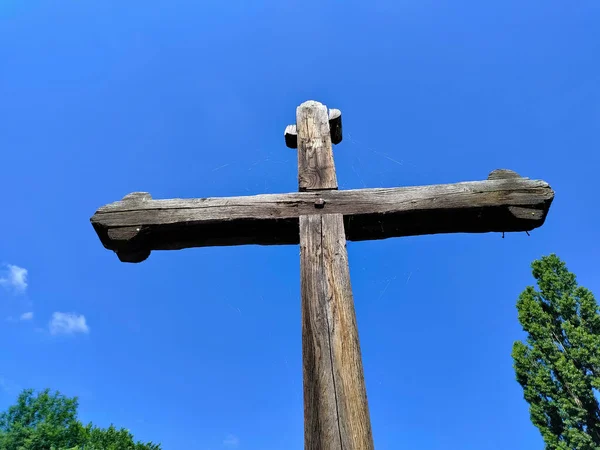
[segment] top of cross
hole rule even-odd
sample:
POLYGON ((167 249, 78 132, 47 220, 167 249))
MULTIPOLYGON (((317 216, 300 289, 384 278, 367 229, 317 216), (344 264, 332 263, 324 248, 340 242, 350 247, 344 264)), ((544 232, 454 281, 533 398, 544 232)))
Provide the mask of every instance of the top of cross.
MULTIPOLYGON (((328 118, 331 142, 336 145, 342 141, 342 124, 341 111, 338 109, 328 109, 328 118)), ((284 133, 286 146, 290 148, 297 149, 297 124, 292 124, 287 126, 284 133)), ((327 108, 319 102, 310 100, 301 104, 296 110, 311 108, 317 108, 322 107, 327 108)))

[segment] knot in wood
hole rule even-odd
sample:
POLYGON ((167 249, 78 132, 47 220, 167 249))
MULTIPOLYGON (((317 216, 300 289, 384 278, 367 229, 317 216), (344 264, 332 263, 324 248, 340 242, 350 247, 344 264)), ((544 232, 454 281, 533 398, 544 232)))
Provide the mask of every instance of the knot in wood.
POLYGON ((325 200, 321 198, 319 198, 314 202, 315 208, 321 209, 324 208, 325 204, 325 200))

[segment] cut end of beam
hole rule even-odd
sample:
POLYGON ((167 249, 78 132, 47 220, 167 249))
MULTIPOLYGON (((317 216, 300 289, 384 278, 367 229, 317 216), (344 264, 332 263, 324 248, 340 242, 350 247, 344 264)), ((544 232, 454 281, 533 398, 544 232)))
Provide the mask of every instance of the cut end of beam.
POLYGON ((329 120, 331 140, 333 144, 339 144, 342 140, 342 122, 341 111, 338 109, 329 109, 329 120))
POLYGON ((284 135, 285 135, 285 142, 287 147, 289 148, 296 149, 297 147, 297 129, 295 124, 293 125, 289 125, 286 127, 284 135))
MULTIPOLYGON (((112 227, 106 227, 95 220, 99 211, 91 218, 91 222, 104 247, 115 252, 121 262, 138 263, 144 261, 149 257, 151 250, 145 247, 145 243, 144 236, 147 235, 147 228, 140 225, 112 227)), ((133 210, 141 208, 150 201, 152 201, 152 196, 147 192, 133 192, 123 197, 122 201, 112 204, 124 210, 133 210)))
POLYGON ((509 206, 508 210, 516 219, 526 221, 533 221, 540 222, 544 220, 545 214, 548 212, 542 209, 529 207, 509 206))
MULTIPOLYGON (((92 224, 104 247, 114 252, 121 262, 136 263, 142 262, 148 258, 151 252, 147 245, 146 239, 148 232, 147 228, 140 226, 123 226, 111 228, 104 226, 96 221, 94 216, 91 220, 92 224)), ((122 204, 125 209, 131 206, 123 202, 117 202, 122 204)), ((139 207, 137 204, 132 207, 139 207)))

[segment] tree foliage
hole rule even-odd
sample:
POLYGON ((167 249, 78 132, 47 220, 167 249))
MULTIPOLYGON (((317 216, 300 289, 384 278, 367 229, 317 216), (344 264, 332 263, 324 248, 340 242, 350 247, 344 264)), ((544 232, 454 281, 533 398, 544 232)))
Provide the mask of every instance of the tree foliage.
POLYGON ((77 418, 78 398, 69 398, 57 392, 51 393, 48 389, 36 394, 33 390, 28 389, 23 391, 18 397, 17 402, 0 415, 0 449, 5 450, 160 450, 160 446, 152 443, 135 442, 130 432, 125 429, 117 429, 112 425, 105 429, 99 428, 91 424, 83 425, 77 418))
POLYGON ((517 381, 523 388, 525 400, 530 404, 530 416, 533 423, 540 431, 548 450, 596 450, 600 448, 600 409, 597 395, 600 388, 600 309, 591 292, 577 284, 575 275, 569 272, 565 264, 553 254, 532 262, 532 273, 539 287, 537 291, 530 285, 520 295, 517 304, 519 321, 527 335, 526 342, 515 342, 512 353, 517 381))

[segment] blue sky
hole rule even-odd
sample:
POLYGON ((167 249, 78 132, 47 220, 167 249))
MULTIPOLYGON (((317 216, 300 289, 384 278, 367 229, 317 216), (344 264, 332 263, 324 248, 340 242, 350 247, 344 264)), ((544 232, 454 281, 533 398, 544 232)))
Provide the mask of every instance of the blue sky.
POLYGON ((524 176, 547 180, 557 193, 546 224, 530 234, 438 235, 348 244, 348 251, 376 449, 541 449, 543 445, 514 376, 510 354, 513 341, 522 337, 514 306, 519 292, 532 281, 529 266, 533 259, 555 251, 585 286, 600 294, 597 177, 600 160, 600 3, 596 1, 322 1, 77 1, 3 0, 0 6, 0 190, 2 194, 0 271, 0 408, 9 405, 22 387, 51 388, 80 397, 82 419, 100 424, 129 427, 138 439, 161 441, 166 450, 274 450, 303 448, 299 251, 298 246, 209 248, 155 253, 141 265, 124 264, 102 247, 88 220, 97 208, 134 191, 149 191, 154 198, 223 196, 297 191, 296 151, 284 147, 283 131, 302 101, 313 99, 343 111, 345 139, 334 151, 340 188, 387 187, 485 179, 493 168, 510 168, 524 176))

